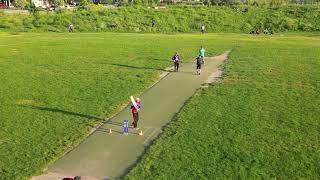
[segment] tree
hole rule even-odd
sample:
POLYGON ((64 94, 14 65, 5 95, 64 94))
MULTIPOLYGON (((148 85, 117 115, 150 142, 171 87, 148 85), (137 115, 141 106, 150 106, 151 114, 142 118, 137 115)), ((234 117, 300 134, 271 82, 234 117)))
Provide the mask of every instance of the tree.
POLYGON ((28 6, 28 1, 26 0, 16 0, 15 2, 15 6, 22 9, 28 6))

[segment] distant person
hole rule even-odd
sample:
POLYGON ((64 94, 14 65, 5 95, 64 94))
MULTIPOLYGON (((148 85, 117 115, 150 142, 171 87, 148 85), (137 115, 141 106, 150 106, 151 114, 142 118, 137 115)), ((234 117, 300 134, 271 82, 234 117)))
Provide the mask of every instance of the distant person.
POLYGON ((205 32, 205 27, 202 23, 201 28, 201 33, 204 34, 205 32))
POLYGON ((152 22, 152 27, 153 29, 156 25, 156 21, 153 17, 152 22))
POLYGON ((179 68, 180 59, 180 55, 176 52, 172 58, 173 64, 174 62, 174 71, 177 72, 178 72, 179 68))
POLYGON ((248 34, 256 35, 260 35, 260 29, 259 30, 258 28, 253 30, 248 34))
POLYGON ((69 27, 68 31, 70 32, 74 32, 74 28, 73 24, 70 24, 69 27))
POLYGON ((265 29, 264 32, 264 34, 271 35, 273 35, 273 31, 272 30, 270 31, 267 29, 265 29))
POLYGON ((136 98, 137 109, 132 103, 131 106, 131 111, 133 116, 133 120, 132 124, 135 130, 136 129, 140 129, 136 126, 138 126, 139 116, 139 114, 138 110, 139 111, 141 107, 141 102, 139 98, 136 98))
POLYGON ((257 28, 255 32, 256 35, 260 35, 260 29, 257 28))
POLYGON ((199 50, 199 56, 202 56, 203 60, 203 64, 205 64, 204 57, 205 59, 205 49, 201 46, 199 50))
POLYGON ((196 63, 196 74, 200 75, 201 73, 201 69, 203 62, 203 57, 199 55, 196 59, 195 61, 196 63))

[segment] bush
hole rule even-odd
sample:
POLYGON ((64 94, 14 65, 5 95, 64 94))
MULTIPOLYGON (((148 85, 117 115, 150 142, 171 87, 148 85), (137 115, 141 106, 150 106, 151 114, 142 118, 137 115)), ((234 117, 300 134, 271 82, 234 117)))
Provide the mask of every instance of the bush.
POLYGON ((305 22, 301 21, 298 26, 298 29, 302 31, 312 31, 313 29, 313 25, 307 22, 305 22))
POLYGON ((50 26, 46 29, 48 32, 62 32, 60 29, 50 26))
POLYGON ((32 19, 28 17, 26 18, 24 18, 22 22, 24 27, 28 29, 33 29, 34 27, 32 21, 32 19))
POLYGON ((246 23, 242 26, 242 29, 241 27, 242 32, 249 33, 254 29, 251 25, 252 24, 246 23))
POLYGON ((79 2, 80 6, 85 6, 89 5, 89 1, 87 0, 80 0, 79 2))
POLYGON ((292 19, 288 17, 285 17, 282 23, 283 29, 284 30, 290 29, 291 30, 297 30, 298 26, 298 24, 297 20, 292 19))

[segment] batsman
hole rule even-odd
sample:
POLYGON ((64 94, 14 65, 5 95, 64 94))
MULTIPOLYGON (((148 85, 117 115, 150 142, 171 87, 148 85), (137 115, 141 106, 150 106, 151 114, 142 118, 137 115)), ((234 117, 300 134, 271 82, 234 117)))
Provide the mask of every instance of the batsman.
POLYGON ((141 107, 141 102, 139 98, 135 98, 137 99, 135 101, 134 98, 131 96, 130 98, 132 103, 131 105, 131 109, 130 107, 132 113, 133 119, 133 120, 132 124, 134 129, 139 129, 138 127, 139 115, 139 111, 141 107))

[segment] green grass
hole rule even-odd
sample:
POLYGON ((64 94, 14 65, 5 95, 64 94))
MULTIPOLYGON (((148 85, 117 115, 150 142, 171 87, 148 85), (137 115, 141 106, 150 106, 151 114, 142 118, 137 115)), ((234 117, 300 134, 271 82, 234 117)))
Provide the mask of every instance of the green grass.
POLYGON ((282 37, 259 37, 231 34, 209 34, 204 36, 183 34, 175 35, 100 33, 65 34, 47 33, 0 33, 0 179, 25 179, 40 172, 44 168, 87 135, 91 127, 103 121, 99 117, 106 118, 112 116, 123 104, 128 102, 128 95, 141 93, 157 79, 160 70, 171 65, 169 58, 176 51, 180 52, 184 61, 189 60, 195 56, 200 45, 205 46, 209 56, 218 54, 230 48, 236 47, 225 69, 225 78, 215 86, 201 92, 200 96, 194 97, 173 123, 166 128, 165 132, 150 149, 144 158, 127 177, 135 179, 176 179, 233 177, 238 178, 255 178, 260 177, 286 179, 293 177, 302 177, 314 179, 319 178, 319 109, 319 39, 314 33, 310 38, 295 34, 282 37))
POLYGON ((213 86, 200 92, 184 107, 175 120, 166 127, 164 132, 160 137, 150 148, 140 162, 131 171, 125 179, 320 179, 320 146, 319 142, 320 126, 320 38, 296 36, 273 38, 258 38, 254 39, 243 36, 237 38, 237 46, 230 59, 224 67, 224 78, 213 86))
POLYGON ((184 61, 189 60, 196 55, 200 45, 204 45, 211 54, 221 52, 229 47, 217 44, 213 40, 219 35, 210 35, 211 41, 204 41, 205 36, 193 35, 148 35, 104 33, 73 34, 37 33, 0 33, 0 159, 0 179, 23 179, 38 173, 50 163, 59 157, 69 148, 73 146, 86 135, 91 127, 103 121, 99 117, 106 118, 112 116, 124 103, 128 103, 128 97, 133 94, 140 94, 158 78, 159 70, 171 66, 170 59, 174 52, 180 52, 184 61))

